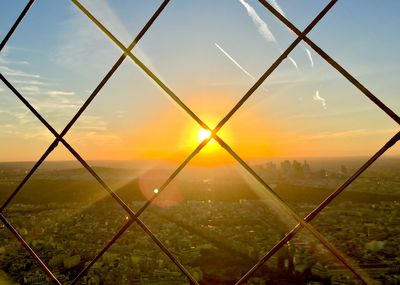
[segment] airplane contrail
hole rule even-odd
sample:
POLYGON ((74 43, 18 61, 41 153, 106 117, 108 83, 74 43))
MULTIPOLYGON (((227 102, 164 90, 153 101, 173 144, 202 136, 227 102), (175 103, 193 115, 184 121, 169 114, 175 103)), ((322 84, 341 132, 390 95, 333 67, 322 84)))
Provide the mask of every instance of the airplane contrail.
POLYGON ((320 96, 319 94, 319 90, 316 90, 316 92, 314 96, 313 95, 313 100, 318 101, 320 101, 322 105, 323 109, 325 109, 326 111, 327 107, 326 99, 320 96))
POLYGON ((217 48, 229 59, 241 70, 249 77, 255 80, 257 80, 256 78, 245 69, 229 54, 220 46, 216 43, 214 43, 217 48))
POLYGON ((298 66, 296 62, 292 57, 288 56, 287 58, 288 58, 296 69, 298 71, 299 71, 298 66))
MULTIPOLYGON (((254 80, 255 81, 257 81, 257 78, 256 78, 251 74, 237 62, 234 58, 219 45, 216 43, 214 43, 217 48, 230 60, 245 74, 250 78, 254 80)), ((260 87, 267 91, 263 86, 260 87)))
MULTIPOLYGON (((262 20, 253 7, 244 0, 239 0, 242 5, 243 5, 254 23, 258 29, 258 31, 266 40, 274 43, 278 45, 276 38, 270 30, 266 22, 262 20)), ((277 11, 283 15, 285 14, 276 1, 272 0, 271 2, 277 11)), ((298 66, 296 62, 292 57, 289 56, 287 57, 296 69, 298 71, 299 71, 298 66)))
POLYGON ((311 64, 312 69, 314 67, 314 63, 311 52, 308 48, 305 47, 305 50, 307 54, 311 64))
POLYGON ((252 6, 248 4, 245 0, 239 0, 242 5, 244 6, 247 11, 248 14, 251 18, 253 22, 257 27, 260 34, 268 41, 272 42, 276 42, 276 38, 270 30, 267 24, 260 17, 252 6))
POLYGON ((271 4, 281 15, 285 16, 285 13, 284 12, 278 4, 276 0, 266 0, 271 3, 271 4))

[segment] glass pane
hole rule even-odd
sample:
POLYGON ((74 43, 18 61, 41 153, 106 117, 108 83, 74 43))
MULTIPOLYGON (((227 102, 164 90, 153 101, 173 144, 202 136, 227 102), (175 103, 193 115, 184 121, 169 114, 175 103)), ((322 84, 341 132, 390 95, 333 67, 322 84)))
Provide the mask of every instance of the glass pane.
POLYGON ((202 283, 209 284, 232 284, 257 262, 259 257, 273 246, 289 229, 295 225, 295 220, 274 197, 223 150, 218 150, 219 146, 210 144, 203 149, 176 178, 161 192, 149 181, 144 180, 143 187, 148 190, 148 197, 156 196, 150 207, 146 209, 143 215, 143 220, 153 231, 172 251, 178 253, 178 257, 185 266, 193 267, 202 274, 202 283), (204 163, 202 156, 215 151, 220 151, 220 156, 225 158, 218 164, 204 163))
MULTIPOLYGON (((42 0, 35 2, 0 54, 0 73, 5 78, 0 85, 0 206, 6 201, 54 140, 54 135, 24 106, 7 85, 7 80, 57 132, 61 132, 81 108, 86 107, 63 138, 68 144, 59 143, 6 207, 1 212, 64 284, 70 283, 129 220, 130 209, 139 212, 142 223, 131 225, 77 283, 82 284, 237 284, 292 284, 360 284, 360 276, 369 283, 394 284, 398 281, 398 202, 400 148, 396 145, 376 162, 318 215, 311 224, 334 246, 331 250, 307 230, 302 229, 244 281, 240 279, 304 217, 311 212, 400 130, 398 123, 387 115, 308 45, 301 41, 250 97, 251 88, 298 37, 266 8, 268 2, 255 0, 151 1, 60 1, 42 0), (167 5, 128 56, 80 9, 81 4, 124 45, 129 45, 163 3, 167 5), (250 96, 223 126, 218 124, 241 99, 250 96), (218 136, 200 150, 199 145, 212 135, 203 122, 211 129, 219 125, 218 136), (351 266, 347 267, 334 256, 340 252, 351 266)), ((399 87, 398 47, 399 4, 356 1, 338 1, 308 36, 397 114, 400 106, 395 94, 399 87)), ((45 284, 51 283, 2 223, 0 229, 0 283, 45 284)), ((266 0, 301 31, 322 11, 329 1, 298 1, 266 0)), ((0 37, 4 37, 28 1, 3 0, 0 5, 0 37)))
POLYGON ((397 274, 400 252, 398 246, 398 233, 399 229, 398 222, 399 212, 398 201, 400 188, 399 179, 400 170, 399 157, 394 155, 400 147, 396 145, 376 162, 372 167, 367 170, 341 195, 328 207, 320 213, 313 223, 337 248, 347 255, 360 267, 364 270, 367 276, 383 284, 389 284, 398 278, 397 274), (341 221, 334 224, 333 221, 341 221))
POLYGON ((0 284, 8 285, 21 284, 44 284, 49 285, 53 283, 50 280, 29 254, 16 239, 2 222, 0 225, 0 238, 1 242, 0 251, 0 284))
MULTIPOLYGON (((91 260, 100 249, 104 247, 125 221, 127 214, 123 209, 78 162, 73 161, 71 156, 69 162, 54 161, 57 156, 66 156, 67 152, 62 146, 58 146, 50 156, 23 187, 3 212, 5 216, 37 254, 54 273, 56 277, 65 280, 71 280, 82 270, 85 263, 91 260)), ((12 273, 16 275, 15 279, 19 280, 36 273, 35 268, 28 268, 12 273)), ((18 258, 18 253, 13 253, 11 257, 18 258)), ((8 273, 7 268, 2 269, 8 273)))
MULTIPOLYGON (((303 60, 298 60, 299 72, 280 65, 264 85, 270 91, 257 90, 221 130, 221 136, 239 155, 243 157, 263 179, 278 186, 276 190, 284 200, 294 205, 304 203, 319 203, 338 187, 387 142, 399 129, 396 123, 334 69, 314 54, 309 58, 304 46, 298 46, 293 53, 303 60)), ((394 154, 399 154, 397 149, 394 154)))
POLYGON ((345 68, 359 81, 389 107, 398 114, 400 110, 400 106, 399 101, 393 93, 400 88, 400 83, 396 79, 400 71, 398 64, 400 57, 397 51, 400 46, 399 38, 394 36, 400 23, 399 18, 394 13, 400 7, 400 3, 396 1, 391 1, 382 6, 375 2, 367 2, 360 0, 354 1, 339 1, 332 11, 325 18, 310 34, 310 38, 335 60, 345 68), (357 20, 350 16, 353 14, 349 11, 356 11, 359 16, 357 20))
POLYGON ((220 1, 196 1, 192 3, 183 0, 171 1, 170 5, 157 21, 149 32, 138 45, 147 55, 142 61, 157 75, 203 120, 212 126, 216 124, 236 103, 250 88, 280 54, 281 50, 293 40, 294 36, 290 33, 273 17, 268 15, 263 7, 255 1, 251 5, 257 5, 258 16, 259 22, 252 21, 253 14, 248 12, 250 4, 226 0, 220 1), (269 31, 268 24, 274 25, 274 32, 269 31), (258 29, 259 25, 263 25, 266 29, 258 29))
POLYGON ((4 203, 11 193, 16 188, 49 146, 52 142, 54 137, 33 114, 3 83, 0 83, 0 160, 0 204, 4 203))
MULTIPOLYGON (((190 284, 188 279, 180 270, 161 250, 154 242, 138 225, 133 224, 121 238, 117 240, 94 266, 89 271, 87 275, 82 280, 80 284, 175 284, 190 284)), ((202 275, 197 269, 188 267, 188 269, 192 276, 198 278, 202 275)))
POLYGON ((14 86, 37 110, 56 129, 61 131, 91 93, 102 78, 116 61, 121 53, 82 13, 78 13, 71 2, 58 3, 46 0, 35 3, 7 44, 6 51, 1 53, 0 71, 14 86), (101 45, 101 49, 96 47, 101 45))
POLYGON ((194 121, 174 102, 141 70, 128 57, 105 87, 100 91, 99 95, 77 121, 65 137, 84 159, 88 160, 95 170, 106 183, 126 199, 130 199, 137 194, 137 187, 138 177, 149 171, 169 173, 191 153, 198 143, 196 130, 200 129, 194 121))

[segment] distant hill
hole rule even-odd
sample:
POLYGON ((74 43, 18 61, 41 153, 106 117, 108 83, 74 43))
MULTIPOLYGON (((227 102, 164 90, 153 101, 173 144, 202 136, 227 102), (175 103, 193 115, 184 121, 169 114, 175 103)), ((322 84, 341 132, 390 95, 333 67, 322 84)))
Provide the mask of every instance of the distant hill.
MULTIPOLYGON (((88 171, 76 162, 47 162, 40 168, 22 189, 15 199, 15 203, 37 204, 81 202, 85 204, 94 202, 107 197, 107 193, 88 171)), ((158 199, 237 201, 241 199, 266 199, 265 189, 256 186, 257 192, 239 170, 231 165, 213 167, 191 167, 183 170, 174 181, 158 199)), ((143 200, 152 196, 152 191, 160 186, 174 170, 176 166, 168 163, 157 164, 140 161, 112 161, 108 162, 95 162, 91 164, 98 175, 126 201, 143 200)), ((308 186, 292 183, 288 181, 278 181, 275 190, 284 200, 295 203, 302 202, 319 203, 334 190, 318 186, 308 186)), ((28 162, 0 163, 0 203, 4 201, 22 180, 32 163, 28 162)), ((392 195, 380 193, 359 193, 352 191, 345 191, 336 201, 371 202, 394 200, 400 200, 399 195, 392 195)), ((389 175, 399 176, 400 157, 387 157, 376 164, 369 173, 377 172, 384 176, 389 175)), ((314 163, 310 163, 313 168, 314 163)))

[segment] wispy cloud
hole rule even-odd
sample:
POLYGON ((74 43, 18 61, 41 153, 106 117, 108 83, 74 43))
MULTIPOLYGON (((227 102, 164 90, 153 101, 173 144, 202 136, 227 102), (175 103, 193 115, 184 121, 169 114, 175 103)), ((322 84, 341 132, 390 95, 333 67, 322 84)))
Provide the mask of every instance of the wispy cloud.
POLYGON ((27 61, 15 61, 14 64, 21 65, 28 65, 31 64, 27 61))
POLYGON ((4 135, 11 137, 23 139, 29 139, 48 140, 49 136, 52 134, 47 130, 41 124, 34 116, 29 110, 22 106, 15 106, 11 107, 6 102, 4 105, 0 105, 0 127, 4 135), (4 109, 6 107, 5 104, 6 104, 8 108, 4 109))
MULTIPOLYGON (((38 80, 39 76, 34 76, 33 80, 31 76, 26 76, 27 72, 19 71, 15 78, 16 71, 6 66, 2 66, 1 69, 6 71, 4 75, 8 76, 10 81, 14 84, 16 89, 25 97, 32 106, 56 128, 65 126, 65 122, 70 119, 75 112, 83 103, 82 99, 78 96, 72 96, 76 93, 72 91, 62 91, 51 88, 53 84, 47 83, 45 79, 38 80), (24 78, 20 79, 22 73, 24 78)), ((8 101, 6 100, 4 104, 0 106, 2 116, 1 120, 4 122, 11 120, 11 124, 15 124, 15 127, 21 129, 21 131, 14 130, 9 127, 7 133, 17 135, 22 138, 36 138, 34 132, 39 131, 35 124, 40 124, 32 114, 28 114, 19 108, 20 104, 16 104, 17 101, 13 100, 8 101)), ((6 90, 2 86, 1 91, 6 90)))
POLYGON ((26 80, 14 79, 10 79, 10 80, 13 84, 24 85, 38 85, 40 86, 51 85, 47 83, 42 81, 36 80, 26 80))
POLYGON ((306 140, 331 139, 335 139, 335 138, 339 139, 343 138, 364 137, 380 135, 384 135, 389 134, 387 135, 395 134, 399 130, 394 128, 392 129, 374 130, 362 129, 348 130, 344 131, 330 132, 323 132, 313 135, 309 135, 303 138, 306 140))
POLYGON ((3 75, 10 76, 20 77, 35 78, 40 78, 40 75, 36 74, 32 74, 19 70, 14 69, 7 66, 0 66, 0 70, 3 75))
POLYGON ((52 91, 47 91, 45 94, 53 96, 70 96, 75 95, 75 92, 71 91, 66 91, 54 90, 50 90, 52 91))
POLYGON ((123 110, 119 110, 115 111, 116 118, 121 119, 125 117, 127 113, 127 111, 123 110))
POLYGON ((19 69, 24 67, 30 63, 27 61, 13 60, 10 56, 12 52, 15 48, 11 49, 7 47, 2 51, 0 58, 0 71, 3 75, 7 77, 10 82, 17 85, 30 85, 28 86, 37 85, 44 85, 44 84, 39 74, 33 74, 19 69), (17 70, 15 67, 14 69, 15 65, 20 66, 17 70))
MULTIPOLYGON (((9 49, 7 55, 2 52, 0 59, 0 71, 45 119, 57 130, 61 130, 83 104, 83 98, 87 96, 84 91, 80 92, 60 84, 38 74, 31 73, 28 61, 15 61, 13 51, 9 49)), ((69 33, 61 33, 53 60, 64 68, 76 70, 87 71, 83 66, 95 69, 104 58, 113 59, 113 54, 123 54, 110 41, 108 46, 106 37, 93 25, 87 23, 86 17, 76 10, 76 16, 70 21, 66 19, 63 31, 74 31, 73 36, 69 33)), ((11 96, 5 96, 4 100, 0 101, 0 128, 13 139, 17 138, 26 139, 39 140, 48 139, 51 134, 37 119, 31 112, 11 96)), ((109 134, 108 124, 99 116, 86 115, 79 119, 80 124, 73 128, 76 132, 75 140, 82 141, 85 137, 92 138, 88 144, 97 143, 99 139, 105 141, 113 140, 115 136, 109 134)), ((126 35, 117 34, 119 38, 129 38, 129 41, 133 40, 133 35, 126 29, 126 35)), ((107 1, 99 0, 94 5, 101 2, 107 4, 107 1)), ((8 89, 2 86, 0 92, 8 89)), ((137 55, 143 59, 143 55, 137 55)), ((103 10, 98 8, 97 12, 103 10)))
POLYGON ((34 85, 26 85, 19 88, 20 91, 25 91, 30 93, 34 93, 36 94, 40 92, 40 88, 38 86, 34 85))
MULTIPOLYGON (((7 49, 7 53, 2 54, 5 64, 0 66, 0 71, 4 76, 8 77, 8 79, 15 87, 32 105, 52 122, 59 121, 63 121, 67 118, 70 118, 74 109, 78 108, 83 104, 82 99, 75 95, 75 91, 55 89, 53 87, 58 88, 57 84, 49 82, 48 78, 43 78, 38 74, 33 74, 25 71, 25 70, 16 69, 12 66, 19 65, 27 65, 30 63, 23 61, 17 61, 13 59, 13 50, 18 48, 13 47, 13 49, 7 49), (66 112, 60 112, 60 109, 66 110, 66 112)), ((14 105, 10 102, 11 105, 6 107, 0 106, 0 107, 15 111, 17 115, 16 119, 18 119, 24 115, 16 109, 14 105)), ((1 90, 4 90, 3 86, 1 90)))
POLYGON ((104 132, 108 131, 108 126, 107 122, 103 120, 100 116, 96 115, 93 115, 83 114, 81 118, 77 124, 74 128, 75 131, 94 132, 104 132))
MULTIPOLYGON (((104 63, 106 59, 117 58, 122 52, 110 39, 97 28, 95 24, 87 22, 87 18, 78 8, 74 8, 75 16, 66 21, 65 30, 60 36, 59 42, 54 60, 57 63, 77 72, 82 71, 86 72, 89 69, 96 73, 100 63, 104 63)), ((112 32, 123 44, 127 46, 133 41, 135 34, 129 29, 125 25, 118 16, 111 5, 112 1, 102 0, 95 1, 85 0, 81 3, 112 32)), ((158 71, 141 47, 136 46, 133 53, 144 62, 148 68, 154 72, 162 80, 162 76, 158 71)), ((126 59, 127 63, 132 60, 126 59)))
POLYGON ((0 57, 0 64, 9 65, 28 65, 31 64, 27 61, 23 60, 14 61, 16 60, 11 60, 8 58, 7 57, 8 54, 4 54, 3 56, 3 50, 2 53, 0 57))
POLYGON ((314 96, 313 95, 313 100, 318 101, 320 101, 322 105, 323 109, 325 109, 326 111, 327 107, 326 99, 320 96, 319 91, 320 90, 316 90, 316 92, 314 96))
POLYGON ((94 143, 97 145, 105 144, 109 145, 117 142, 121 143, 121 138, 117 134, 110 132, 108 122, 104 120, 101 116, 97 115, 89 114, 84 113, 71 130, 68 138, 72 143, 77 144, 88 146, 92 145, 94 143))
POLYGON ((310 61, 311 66, 312 68, 314 67, 314 63, 312 55, 310 50, 306 47, 305 46, 305 50, 307 54, 310 61))
POLYGON ((247 11, 248 14, 251 18, 253 22, 256 26, 257 27, 260 34, 268 41, 272 42, 276 42, 276 38, 270 30, 266 22, 262 20, 258 14, 253 7, 243 0, 239 0, 242 5, 244 6, 247 11))
POLYGON ((6 45, 3 49, 0 54, 0 64, 9 64, 8 56, 9 54, 9 45, 6 45))
POLYGON ((61 115, 65 118, 70 115, 71 115, 78 110, 77 109, 83 104, 83 101, 78 100, 74 100, 62 99, 62 100, 42 102, 41 101, 39 107, 45 111, 43 112, 50 113, 58 112, 61 110, 66 110, 66 112, 61 115), (69 111, 68 113, 68 109, 72 109, 73 112, 69 111))

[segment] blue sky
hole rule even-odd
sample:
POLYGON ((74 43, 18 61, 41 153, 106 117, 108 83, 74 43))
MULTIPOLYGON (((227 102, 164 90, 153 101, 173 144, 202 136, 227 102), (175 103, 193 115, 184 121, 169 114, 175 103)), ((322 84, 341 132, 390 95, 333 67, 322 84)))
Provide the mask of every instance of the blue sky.
MULTIPOLYGON (((296 37, 255 0, 188 1, 184 0, 172 0, 165 10, 134 50, 135 54, 189 106, 210 125, 217 123, 293 40, 296 37), (273 40, 261 30, 246 8, 251 7, 273 35, 273 40)), ((370 155, 399 130, 398 126, 337 72, 308 47, 301 42, 274 73, 223 129, 226 140, 245 157, 254 158, 258 156, 315 156, 370 155)), ((121 54, 120 50, 84 15, 69 1, 38 0, 11 39, 0 57, 0 70, 57 129, 61 130, 121 54)), ((168 158, 179 152, 189 153, 195 146, 197 125, 171 101, 131 60, 127 59, 66 137, 89 159, 119 159, 168 158)), ((400 19, 396 13, 400 7, 399 1, 358 1, 340 0, 308 36, 396 112, 400 113, 399 87, 400 40, 398 34, 400 19)), ((0 152, 0 160, 35 160, 51 141, 51 134, 18 102, 5 85, 0 84, 0 120, 2 145, 0 152)), ((127 46, 162 1, 86 1, 81 2, 127 46)), ((303 29, 329 1, 301 1, 275 0, 281 10, 299 29, 303 29)), ((1 2, 0 21, 0 34, 4 36, 26 2, 6 0, 1 2)), ((66 159, 66 154, 61 152, 53 159, 66 159)), ((398 146, 392 154, 400 154, 398 146)))

